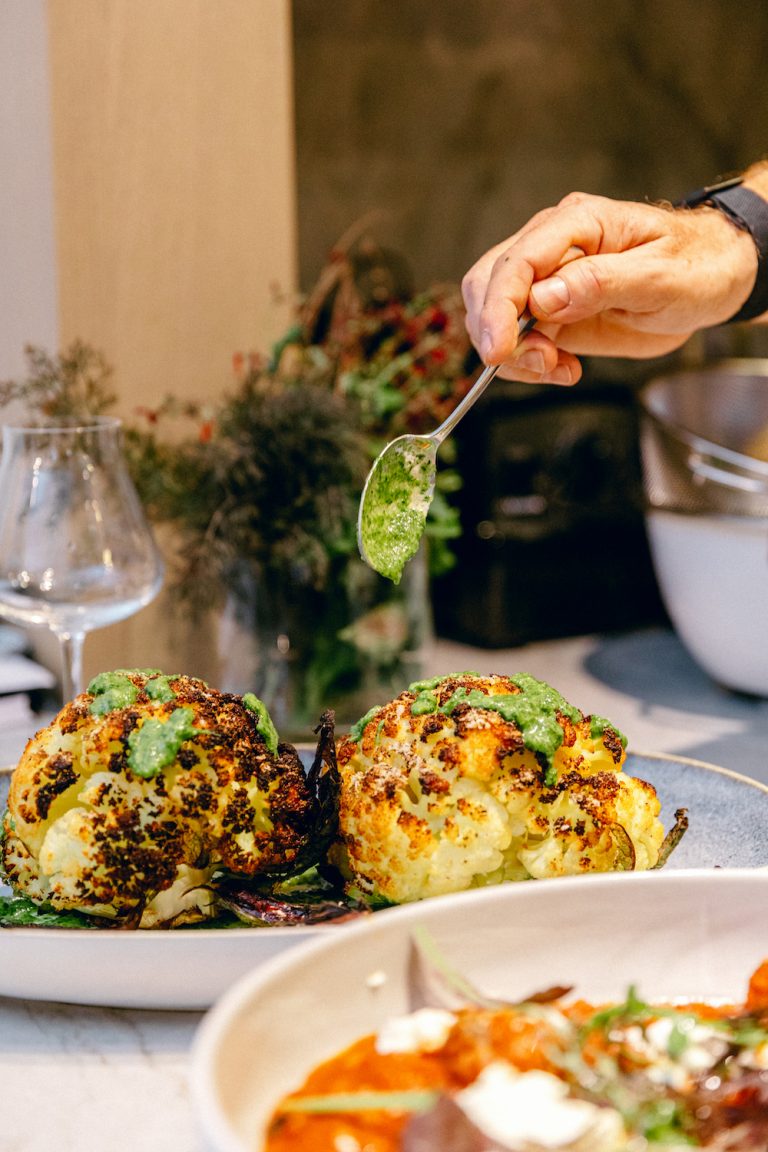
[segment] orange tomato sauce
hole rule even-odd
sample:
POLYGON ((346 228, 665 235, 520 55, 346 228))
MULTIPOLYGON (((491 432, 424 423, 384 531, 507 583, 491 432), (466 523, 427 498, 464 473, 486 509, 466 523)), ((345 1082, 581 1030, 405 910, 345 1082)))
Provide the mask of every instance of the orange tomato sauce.
MULTIPOLYGON (((556 1054, 562 1043, 557 1032, 545 1019, 523 1014, 513 1007, 492 1011, 471 1008, 460 1011, 444 1046, 434 1052, 377 1053, 375 1036, 366 1036, 314 1069, 300 1088, 285 1100, 342 1092, 399 1091, 422 1089, 457 1091, 473 1082, 483 1068, 496 1058, 505 1060, 522 1072, 538 1069, 560 1074, 547 1053, 556 1054)), ((412 1114, 382 1110, 338 1113, 284 1112, 278 1107, 270 1122, 263 1152, 332 1152, 355 1147, 350 1137, 366 1152, 400 1152, 402 1132, 412 1114)), ((768 1009, 768 960, 751 977, 746 1003, 740 1007, 693 1003, 675 1006, 677 1010, 694 1012, 700 1017, 716 1018, 734 1014, 741 1008, 754 1013, 768 1009)), ((567 1004, 557 1003, 558 1010, 577 1024, 582 1023, 606 1007, 581 1000, 567 1004)), ((609 1051, 611 1043, 604 1032, 590 1032, 582 1054, 588 1062, 609 1051)))
MULTIPOLYGON (((374 1036, 367 1036, 316 1068, 298 1091, 287 1098, 353 1091, 397 1091, 419 1089, 459 1090, 474 1081, 483 1067, 493 1059, 505 1059, 523 1071, 535 1068, 556 1071, 545 1053, 557 1040, 552 1030, 541 1021, 517 1013, 514 1009, 491 1012, 471 1009, 460 1013, 445 1044, 438 1052, 377 1053, 374 1036)), ((399 1152, 402 1132, 411 1113, 389 1111, 325 1114, 280 1112, 279 1108, 272 1120, 265 1145, 265 1152, 333 1152, 338 1136, 354 1137, 367 1152, 399 1152)))

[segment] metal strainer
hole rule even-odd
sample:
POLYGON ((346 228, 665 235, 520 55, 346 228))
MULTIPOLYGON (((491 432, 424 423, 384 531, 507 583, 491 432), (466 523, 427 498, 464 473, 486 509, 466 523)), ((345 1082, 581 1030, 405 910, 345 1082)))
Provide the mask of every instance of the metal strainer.
POLYGON ((768 359, 762 359, 725 360, 704 369, 675 373, 649 381, 640 392, 640 439, 645 491, 649 507, 694 515, 768 516, 768 359))

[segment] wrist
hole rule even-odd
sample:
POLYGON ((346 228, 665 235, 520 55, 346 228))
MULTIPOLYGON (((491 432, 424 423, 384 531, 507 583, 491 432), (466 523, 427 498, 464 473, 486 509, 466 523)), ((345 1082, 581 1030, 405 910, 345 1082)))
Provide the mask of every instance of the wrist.
POLYGON ((738 319, 748 319, 742 313, 753 298, 759 266, 758 250, 753 238, 747 230, 739 225, 727 214, 711 205, 703 205, 693 211, 697 219, 696 226, 702 238, 706 237, 707 265, 708 278, 711 284, 712 302, 716 302, 712 316, 707 326, 735 323, 738 319))
POLYGON ((725 321, 729 323, 751 320, 768 312, 768 200, 756 190, 745 186, 739 178, 689 194, 681 203, 691 207, 698 206, 718 212, 745 239, 740 244, 741 252, 734 251, 741 278, 740 305, 725 321), (744 246, 747 236, 753 247, 744 246))

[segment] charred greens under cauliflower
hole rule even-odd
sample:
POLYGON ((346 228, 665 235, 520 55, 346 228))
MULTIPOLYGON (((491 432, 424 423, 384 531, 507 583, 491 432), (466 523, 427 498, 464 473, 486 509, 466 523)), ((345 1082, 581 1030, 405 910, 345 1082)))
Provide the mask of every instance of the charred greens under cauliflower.
POLYGON ((16 893, 58 911, 77 910, 127 926, 144 928, 194 922, 217 913, 214 877, 286 875, 307 869, 325 854, 327 814, 318 792, 318 774, 305 772, 294 746, 279 741, 270 717, 257 697, 221 693, 198 679, 150 670, 124 670, 100 675, 29 742, 13 775, 3 824, 0 868, 16 893))
POLYGON ((624 774, 625 740, 604 718, 583 715, 550 686, 526 674, 512 676, 463 673, 416 683, 384 706, 372 709, 336 747, 340 777, 340 839, 331 854, 352 889, 375 901, 400 903, 505 881, 661 866, 686 827, 685 812, 678 812, 674 829, 665 840, 657 794, 650 784, 624 774))

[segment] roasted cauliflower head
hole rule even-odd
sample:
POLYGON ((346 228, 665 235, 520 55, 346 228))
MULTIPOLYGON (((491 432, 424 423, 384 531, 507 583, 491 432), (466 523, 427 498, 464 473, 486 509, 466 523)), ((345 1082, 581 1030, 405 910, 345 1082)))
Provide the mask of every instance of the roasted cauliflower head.
POLYGON ((255 696, 225 694, 196 679, 149 670, 128 670, 101 674, 29 742, 12 777, 2 832, 2 870, 15 892, 58 910, 77 910, 133 926, 148 927, 194 921, 216 912, 209 880, 218 869, 247 876, 265 872, 285 873, 310 863, 317 815, 316 801, 295 748, 280 742, 266 709, 255 696))
POLYGON ((551 687, 525 674, 513 676, 464 673, 418 682, 389 703, 371 710, 337 745, 340 776, 340 841, 332 848, 332 858, 353 886, 370 898, 400 903, 505 881, 625 869, 649 869, 659 864, 665 839, 657 794, 651 785, 624 774, 625 740, 604 718, 583 715, 551 687))

